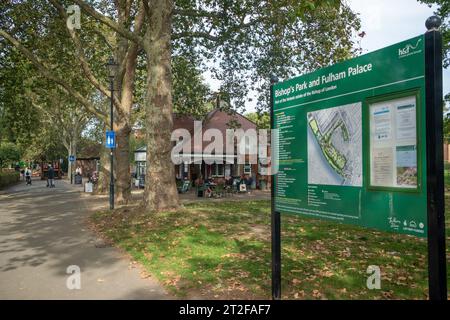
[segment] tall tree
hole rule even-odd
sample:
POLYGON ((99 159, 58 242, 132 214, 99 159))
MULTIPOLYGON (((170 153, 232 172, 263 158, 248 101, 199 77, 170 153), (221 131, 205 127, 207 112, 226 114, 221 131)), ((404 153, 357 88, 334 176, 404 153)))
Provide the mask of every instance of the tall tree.
POLYGON ((21 153, 18 147, 14 144, 10 142, 1 142, 0 140, 0 171, 1 171, 3 167, 12 163, 18 162, 20 159, 21 153))
MULTIPOLYGON (((359 27, 357 17, 344 2, 336 0, 303 1, 289 0, 200 0, 152 0, 119 0, 114 2, 73 0, 83 9, 83 20, 89 22, 80 33, 70 30, 70 37, 64 38, 61 32, 65 17, 61 1, 51 0, 53 7, 49 8, 46 1, 36 1, 23 1, 24 5, 44 16, 35 19, 45 24, 35 24, 34 31, 46 30, 45 34, 54 37, 44 44, 74 49, 73 59, 77 61, 84 75, 96 89, 108 96, 108 92, 96 75, 102 71, 93 68, 91 61, 100 61, 92 42, 96 44, 96 34, 100 33, 110 43, 121 68, 116 80, 121 89, 113 97, 117 117, 115 125, 118 131, 119 149, 115 152, 119 162, 124 164, 128 160, 127 135, 130 129, 130 115, 133 109, 133 80, 140 53, 146 71, 142 110, 145 115, 148 165, 144 202, 149 210, 162 210, 179 206, 174 178, 174 168, 170 159, 174 85, 177 81, 172 68, 176 57, 197 61, 201 70, 210 70, 223 84, 223 89, 233 98, 235 107, 243 106, 248 89, 260 90, 259 106, 267 107, 268 75, 273 72, 283 77, 341 60, 352 55, 352 32, 359 27), (60 21, 51 23, 57 36, 47 31, 48 21, 52 22, 55 9, 61 17, 60 21), (85 38, 88 34, 94 38, 85 38)), ((23 20, 16 11, 12 23, 6 19, 0 30, 0 36, 16 47, 48 78, 60 85, 91 112, 103 118, 107 117, 103 110, 98 110, 58 74, 46 63, 47 55, 36 56, 39 52, 23 33, 27 33, 30 16, 23 20), (23 25, 22 29, 17 32, 16 27, 23 25)), ((120 165, 117 174, 123 193, 122 199, 126 199, 129 189, 128 173, 125 166, 120 165)), ((37 33, 31 38, 39 39, 37 33)))
POLYGON ((217 66, 212 67, 218 78, 223 81, 228 92, 237 97, 245 97, 245 78, 256 79, 267 85, 267 81, 262 81, 272 70, 281 75, 287 75, 292 73, 296 63, 310 66, 322 65, 350 56, 352 49, 351 35, 353 30, 358 27, 357 18, 345 4, 338 1, 299 1, 288 0, 268 1, 206 0, 202 1, 184 0, 159 0, 141 1, 146 23, 140 28, 136 28, 132 25, 126 28, 110 17, 106 16, 83 0, 74 0, 85 12, 142 48, 145 54, 147 74, 146 91, 144 108, 146 120, 148 169, 144 200, 147 207, 152 210, 161 210, 178 206, 178 198, 174 178, 174 169, 170 160, 173 99, 172 59, 173 55, 183 54, 200 56, 213 61, 217 66), (250 70, 250 75, 245 76, 245 70, 250 70))
MULTIPOLYGON (((85 128, 85 126, 91 119, 90 114, 86 112, 64 92, 58 88, 46 88, 41 85, 46 81, 42 79, 39 88, 33 87, 29 88, 25 93, 31 103, 39 112, 41 116, 41 124, 53 127, 58 134, 53 139, 59 139, 60 143, 64 146, 67 152, 67 158, 72 155, 76 157, 82 132, 85 128)), ((72 174, 72 162, 68 163, 68 174, 72 174)))
MULTIPOLYGON (((87 79, 91 86, 110 99, 105 65, 110 52, 115 55, 116 60, 119 64, 119 70, 115 78, 116 88, 115 93, 112 97, 115 109, 115 119, 114 126, 117 133, 116 166, 117 187, 116 194, 118 203, 126 203, 130 198, 129 168, 128 157, 128 138, 132 127, 129 121, 133 99, 133 85, 137 48, 133 43, 129 45, 128 41, 119 35, 115 36, 93 20, 89 22, 88 15, 82 30, 86 32, 81 35, 74 29, 67 28, 66 22, 69 17, 61 1, 50 0, 50 4, 46 1, 23 1, 12 4, 0 6, 0 11, 4 12, 8 18, 1 22, 0 35, 27 57, 40 72, 45 77, 59 85, 90 113, 102 120, 105 124, 109 124, 109 113, 95 105, 73 83, 73 79, 87 79), (70 74, 78 73, 78 77, 70 78, 60 72, 62 66, 71 69, 70 74), (24 12, 28 13, 24 20, 23 16, 24 12)), ((120 1, 118 8, 118 21, 122 24, 128 24, 133 9, 128 1, 120 1)))

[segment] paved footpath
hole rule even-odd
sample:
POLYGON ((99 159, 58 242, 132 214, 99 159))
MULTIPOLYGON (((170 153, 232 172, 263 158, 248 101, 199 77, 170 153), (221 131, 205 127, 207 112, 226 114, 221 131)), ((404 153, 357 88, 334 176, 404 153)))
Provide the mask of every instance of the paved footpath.
POLYGON ((80 192, 82 188, 63 181, 56 180, 56 187, 52 189, 46 188, 46 182, 34 179, 32 186, 26 186, 24 182, 0 192, 0 299, 167 299, 171 298, 158 283, 150 278, 141 278, 139 267, 133 267, 129 259, 116 249, 112 247, 99 246, 99 239, 83 224, 89 213, 88 208, 94 205, 95 197, 86 197, 80 192), (67 274, 67 268, 73 264, 81 269, 81 289, 68 289, 66 283, 71 274, 67 274))

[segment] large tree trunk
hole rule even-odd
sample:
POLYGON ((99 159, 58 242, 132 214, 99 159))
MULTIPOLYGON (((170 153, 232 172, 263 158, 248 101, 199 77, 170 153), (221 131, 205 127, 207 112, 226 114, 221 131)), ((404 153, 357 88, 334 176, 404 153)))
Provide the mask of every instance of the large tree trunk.
MULTIPOLYGON (((120 204, 127 204, 131 198, 131 181, 129 159, 129 138, 131 130, 128 123, 126 121, 122 122, 120 118, 115 117, 114 129, 116 133, 116 148, 113 154, 114 156, 114 167, 115 189, 115 203, 120 204)), ((100 156, 100 172, 96 190, 96 194, 105 194, 109 193, 110 179, 110 149, 104 147, 105 143, 103 143, 100 156)))
POLYGON ((105 148, 103 142, 103 146, 101 147, 100 160, 100 167, 99 178, 97 183, 96 192, 98 194, 106 194, 109 192, 110 172, 110 153, 109 149, 105 148))
POLYGON ((131 198, 131 179, 129 157, 129 138, 131 130, 127 122, 121 123, 115 123, 116 139, 117 144, 115 152, 115 170, 116 186, 115 190, 116 194, 116 200, 117 204, 127 204, 131 198))
MULTIPOLYGON (((123 64, 123 74, 118 73, 115 78, 116 93, 120 101, 119 111, 116 107, 114 126, 116 133, 116 143, 114 172, 116 180, 115 181, 116 202, 119 204, 127 204, 131 199, 131 186, 130 163, 129 156, 130 152, 129 147, 129 142, 131 130, 131 111, 133 103, 133 96, 135 71, 139 46, 133 43, 130 44, 128 40, 117 33, 117 44, 115 53, 115 57, 119 64, 123 64)), ((128 25, 131 12, 131 6, 129 2, 125 1, 116 1, 118 12, 118 19, 121 25, 128 25)), ((136 22, 138 26, 143 22, 139 17, 135 18, 141 22, 136 22)), ((142 14, 137 15, 142 18, 142 14)))
MULTIPOLYGON (((75 139, 71 139, 70 143, 69 144, 68 155, 69 153, 68 158, 72 155, 76 157, 75 158, 76 160, 77 152, 77 142, 75 139)), ((73 171, 73 166, 71 161, 69 161, 68 164, 68 180, 71 181, 71 175, 73 171)))
POLYGON ((147 82, 145 106, 146 116, 147 164, 146 183, 144 197, 144 204, 147 209, 154 211, 176 208, 180 205, 175 181, 174 166, 171 160, 171 133, 173 125, 172 112, 172 84, 170 39, 171 41, 171 18, 173 7, 173 0, 156 0, 151 3, 151 17, 146 32, 144 46, 147 58, 147 82))

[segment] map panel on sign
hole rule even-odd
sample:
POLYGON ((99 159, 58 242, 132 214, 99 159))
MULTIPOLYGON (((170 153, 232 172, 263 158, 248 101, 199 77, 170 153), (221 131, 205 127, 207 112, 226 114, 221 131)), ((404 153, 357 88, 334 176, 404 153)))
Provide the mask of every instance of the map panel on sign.
POLYGON ((315 111, 307 113, 308 127, 307 131, 308 140, 307 144, 308 150, 308 184, 352 186, 358 187, 362 187, 362 130, 361 125, 362 121, 361 102, 347 105, 315 111))

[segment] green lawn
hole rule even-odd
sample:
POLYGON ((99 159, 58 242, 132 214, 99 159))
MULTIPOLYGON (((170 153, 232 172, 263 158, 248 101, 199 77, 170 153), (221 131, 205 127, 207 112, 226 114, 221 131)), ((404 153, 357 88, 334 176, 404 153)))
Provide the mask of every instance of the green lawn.
MULTIPOLYGON (((141 263, 150 275, 158 279, 174 295, 187 298, 194 297, 213 299, 271 298, 270 213, 270 201, 228 202, 203 202, 188 204, 182 211, 143 215, 137 207, 116 211, 113 216, 107 212, 98 213, 91 218, 95 229, 132 255, 135 260, 141 263)), ((426 241, 414 237, 381 232, 324 221, 287 216, 282 216, 282 295, 284 299, 427 299, 427 270, 426 241), (381 290, 368 290, 366 286, 367 275, 366 270, 369 265, 378 265, 382 271, 381 290)), ((447 235, 450 226, 447 221, 447 235)))

